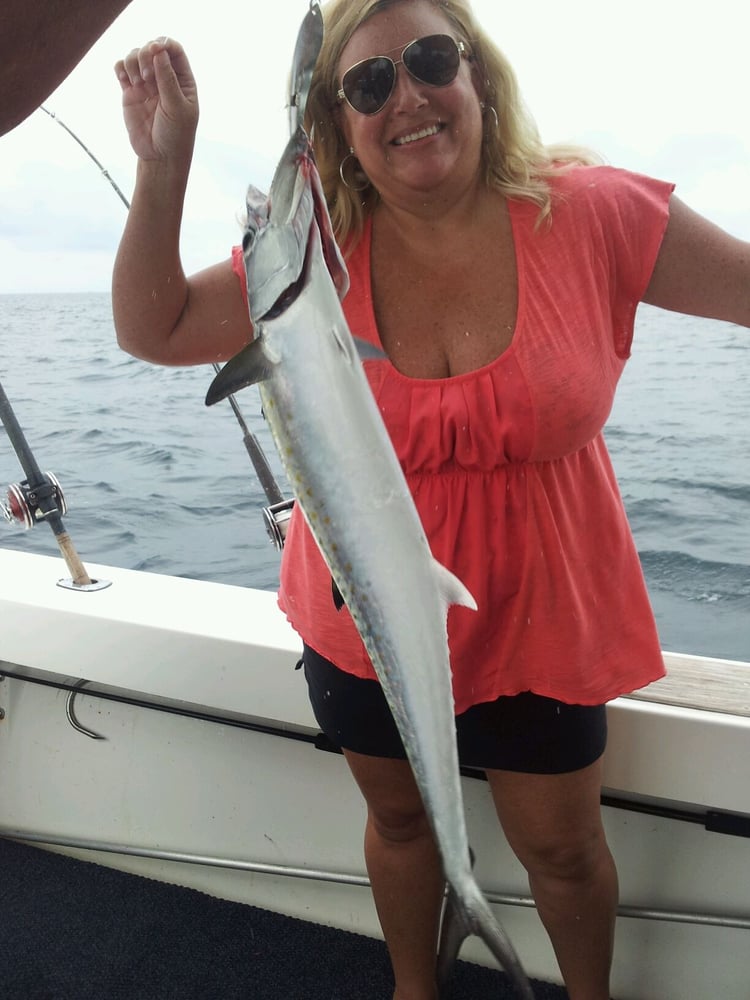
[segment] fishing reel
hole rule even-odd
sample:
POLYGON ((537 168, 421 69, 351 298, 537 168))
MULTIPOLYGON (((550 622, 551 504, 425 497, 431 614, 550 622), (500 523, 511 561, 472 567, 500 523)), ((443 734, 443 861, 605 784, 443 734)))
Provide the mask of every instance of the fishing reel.
POLYGON ((294 499, 288 499, 262 509, 266 530, 271 540, 278 551, 283 550, 288 525, 294 505, 294 499))
POLYGON ((0 497, 0 512, 9 523, 18 523, 27 531, 51 514, 63 516, 67 513, 67 506, 61 486, 54 474, 48 472, 43 474, 44 482, 32 488, 26 480, 8 486, 5 500, 0 497), (39 504, 44 504, 47 509, 42 511, 39 504))

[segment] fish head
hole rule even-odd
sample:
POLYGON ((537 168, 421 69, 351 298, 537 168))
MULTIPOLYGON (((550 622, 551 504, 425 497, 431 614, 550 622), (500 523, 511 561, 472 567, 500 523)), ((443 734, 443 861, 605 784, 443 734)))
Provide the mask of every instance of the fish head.
POLYGON ((275 173, 268 198, 261 204, 256 188, 248 188, 245 231, 243 237, 243 253, 246 275, 250 316, 254 326, 278 309, 277 304, 298 281, 303 269, 310 228, 314 217, 314 205, 305 171, 299 167, 305 160, 309 143, 304 130, 298 129, 288 142, 275 173))
POLYGON ((303 128, 298 127, 290 139, 276 169, 268 198, 264 200, 256 188, 249 188, 247 202, 247 219, 243 241, 243 251, 251 319, 254 325, 280 312, 300 294, 313 230, 319 235, 328 272, 340 299, 348 290, 348 272, 334 237, 331 221, 309 138, 303 128))

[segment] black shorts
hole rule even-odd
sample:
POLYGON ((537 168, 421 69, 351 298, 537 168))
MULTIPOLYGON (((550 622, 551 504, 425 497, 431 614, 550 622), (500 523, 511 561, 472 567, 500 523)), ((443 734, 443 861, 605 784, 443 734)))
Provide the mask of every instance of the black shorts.
MULTIPOLYGON (((606 747, 607 725, 605 705, 587 706, 568 704, 529 692, 512 696, 501 696, 496 701, 476 705, 456 717, 456 732, 460 764, 469 767, 543 774, 567 773, 588 766, 600 757, 606 747)), ((377 681, 359 678, 340 669, 305 645, 302 662, 315 717, 325 736, 334 746, 367 755, 388 758, 406 758, 403 745, 380 685, 377 681)))

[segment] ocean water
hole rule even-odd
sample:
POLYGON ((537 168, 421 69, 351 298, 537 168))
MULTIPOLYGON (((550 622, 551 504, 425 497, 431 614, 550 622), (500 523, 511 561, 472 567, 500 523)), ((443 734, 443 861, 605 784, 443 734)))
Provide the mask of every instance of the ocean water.
MULTIPOLYGON (((207 410, 202 401, 214 373, 211 367, 168 369, 145 364, 124 354, 115 344, 108 295, 0 295, 1 381, 41 469, 53 472, 61 482, 69 508, 65 524, 83 561, 274 590, 278 576, 278 555, 266 535, 260 510, 266 501, 244 447, 240 426, 227 403, 207 410)), ((750 459, 746 443, 750 396, 750 331, 733 326, 640 307, 633 356, 626 369, 606 434, 649 588, 664 649, 750 660, 750 459)), ((44 524, 25 532, 0 520, 0 546, 57 556, 55 537, 44 524)), ((253 388, 236 397, 246 422, 261 443, 283 489, 286 485, 253 388)), ((13 448, 0 425, 0 493, 24 477, 13 448)))

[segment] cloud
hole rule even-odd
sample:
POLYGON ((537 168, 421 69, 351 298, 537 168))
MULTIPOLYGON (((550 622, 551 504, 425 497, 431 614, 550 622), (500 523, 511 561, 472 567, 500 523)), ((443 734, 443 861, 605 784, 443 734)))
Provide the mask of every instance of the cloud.
POLYGON ((113 204, 111 213, 97 187, 102 183, 94 171, 69 170, 39 161, 31 161, 15 181, 0 188, 0 239, 20 250, 31 250, 45 247, 51 250, 98 251, 111 247, 121 229, 122 215, 113 204))
POLYGON ((68 250, 41 247, 31 250, 17 247, 0 240, 0 294, 52 292, 109 292, 114 255, 113 251, 77 251, 73 254, 68 250))
POLYGON ((651 160, 655 171, 672 170, 675 164, 679 164, 682 182, 689 184, 701 180, 705 175, 717 173, 746 162, 750 162, 750 151, 740 136, 723 133, 706 132, 700 133, 672 135, 658 148, 651 160))
MULTIPOLYGON (((37 159, 25 162, 0 189, 0 293, 40 291, 109 291, 113 262, 126 220, 126 210, 113 188, 96 165, 70 141, 73 166, 37 159)), ((202 139, 198 141, 186 199, 180 251, 188 274, 228 257, 232 246, 241 242, 241 223, 246 189, 250 182, 267 191, 276 165, 270 157, 231 143, 202 139)), ((114 160, 110 172, 126 198, 130 199, 132 165, 118 165, 114 160)))

